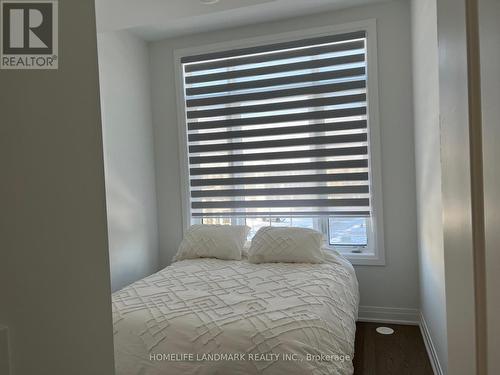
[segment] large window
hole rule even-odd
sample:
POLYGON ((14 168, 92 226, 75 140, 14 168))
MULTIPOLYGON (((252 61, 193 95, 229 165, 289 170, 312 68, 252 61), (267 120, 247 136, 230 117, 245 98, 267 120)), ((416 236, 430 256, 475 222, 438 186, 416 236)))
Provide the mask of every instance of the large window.
POLYGON ((262 226, 297 226, 317 229, 324 232, 327 246, 351 255, 374 256, 377 252, 376 218, 373 201, 379 198, 373 191, 371 124, 369 113, 368 41, 366 28, 354 31, 302 38, 278 43, 263 43, 257 46, 227 49, 207 53, 183 54, 180 59, 184 114, 183 130, 186 136, 189 189, 189 215, 191 223, 246 224, 251 227, 250 237, 262 226))

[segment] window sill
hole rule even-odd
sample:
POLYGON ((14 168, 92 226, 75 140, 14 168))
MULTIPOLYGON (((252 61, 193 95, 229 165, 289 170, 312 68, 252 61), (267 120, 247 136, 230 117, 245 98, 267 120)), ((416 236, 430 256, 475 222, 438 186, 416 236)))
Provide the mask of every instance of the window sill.
POLYGON ((352 265, 373 266, 385 266, 385 258, 383 255, 368 251, 361 253, 355 253, 343 250, 339 250, 338 248, 331 247, 327 247, 326 249, 338 252, 346 258, 352 265))

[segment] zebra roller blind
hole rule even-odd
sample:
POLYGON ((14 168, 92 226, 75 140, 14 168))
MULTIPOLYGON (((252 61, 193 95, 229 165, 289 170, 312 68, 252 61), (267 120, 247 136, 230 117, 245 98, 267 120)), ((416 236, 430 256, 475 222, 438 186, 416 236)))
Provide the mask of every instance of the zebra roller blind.
POLYGON ((191 56, 181 58, 183 73, 187 131, 191 206, 192 217, 335 216, 370 216, 370 173, 367 114, 367 56, 365 30, 348 33, 191 56))

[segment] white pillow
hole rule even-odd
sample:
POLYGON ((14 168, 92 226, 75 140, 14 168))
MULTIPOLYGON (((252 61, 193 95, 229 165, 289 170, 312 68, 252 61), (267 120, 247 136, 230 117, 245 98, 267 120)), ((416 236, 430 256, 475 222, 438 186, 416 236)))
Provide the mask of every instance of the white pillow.
POLYGON ((325 259, 322 251, 323 239, 323 234, 314 230, 305 228, 287 227, 263 227, 258 230, 253 239, 248 254, 248 260, 252 263, 280 262, 303 263, 322 263, 325 259))
POLYGON ((177 261, 185 259, 204 258, 215 258, 229 260, 241 260, 242 254, 242 250, 246 240, 247 234, 250 228, 246 226, 218 225, 192 225, 184 236, 174 260, 177 261))

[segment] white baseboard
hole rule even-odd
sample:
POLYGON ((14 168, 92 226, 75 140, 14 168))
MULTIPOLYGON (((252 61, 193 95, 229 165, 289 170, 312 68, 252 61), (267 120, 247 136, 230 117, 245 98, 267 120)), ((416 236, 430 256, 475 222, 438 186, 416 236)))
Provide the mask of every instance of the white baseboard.
POLYGON ((402 324, 419 325, 420 321, 419 309, 403 308, 377 307, 375 306, 359 306, 358 321, 367 322, 374 322, 398 324, 402 324))
POLYGON ((435 375, 444 375, 433 343, 425 320, 423 315, 420 312, 420 328, 425 346, 435 375))

